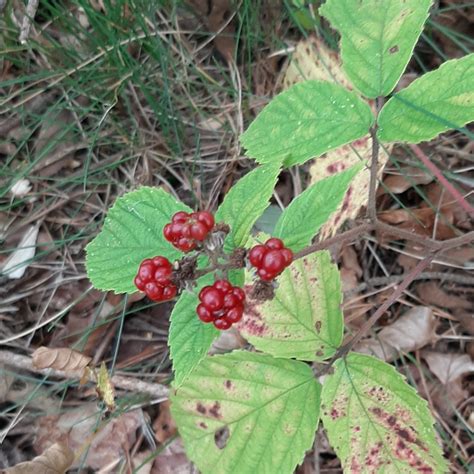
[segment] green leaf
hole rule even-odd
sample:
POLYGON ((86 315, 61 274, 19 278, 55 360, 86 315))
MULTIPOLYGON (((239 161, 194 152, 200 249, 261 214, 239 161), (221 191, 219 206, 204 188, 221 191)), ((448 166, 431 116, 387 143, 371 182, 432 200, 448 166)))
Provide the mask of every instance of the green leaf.
POLYGON ((170 319, 171 319, 168 342, 174 374, 174 385, 178 388, 206 355, 214 340, 219 335, 219 331, 211 324, 206 324, 200 321, 196 313, 196 307, 199 305, 198 296, 199 289, 208 284, 212 284, 212 277, 209 275, 198 280, 198 285, 195 293, 183 292, 173 309, 170 319))
POLYGON ((330 442, 341 460, 345 471, 354 472, 414 473, 412 472, 437 473, 447 472, 447 467, 433 429, 433 420, 426 402, 418 396, 416 392, 392 366, 370 356, 352 353, 345 359, 339 359, 335 364, 335 371, 325 378, 322 393, 322 420, 330 442))
POLYGON ((163 255, 172 261, 183 255, 173 248, 163 237, 162 230, 165 224, 170 221, 172 215, 181 210, 190 212, 189 208, 184 204, 175 200, 171 195, 159 188, 142 187, 134 191, 126 194, 118 199, 109 211, 104 223, 102 230, 87 247, 86 265, 88 276, 95 287, 102 290, 113 290, 117 293, 133 293, 137 291, 133 281, 141 261, 154 256, 163 255))
POLYGON ((360 100, 358 96, 339 85, 321 81, 309 80, 295 85, 275 97, 261 112, 241 137, 241 142, 247 150, 247 155, 254 158, 261 163, 278 161, 287 166, 303 163, 309 159, 320 155, 332 149, 362 137, 368 132, 373 122, 373 115, 368 105, 360 100))
POLYGON ((413 82, 406 88, 394 95, 386 104, 380 112, 378 136, 380 140, 386 142, 399 141, 413 143, 429 140, 447 130, 461 127, 469 122, 474 121, 474 53, 459 59, 454 59, 446 62, 437 69, 424 75, 413 82))
POLYGON ((268 355, 239 351, 224 355, 208 357, 201 363, 172 398, 172 414, 184 442, 188 456, 203 474, 211 473, 228 474, 232 473, 245 474, 266 473, 291 474, 298 463, 302 461, 305 453, 312 445, 319 418, 320 384, 314 379, 310 366, 300 362, 273 358, 268 355))
POLYGON ((231 231, 226 240, 225 250, 229 251, 237 247, 244 246, 250 237, 251 230, 255 222, 269 205, 269 200, 273 192, 277 178, 280 172, 280 163, 274 163, 274 164, 258 167, 239 180, 229 191, 216 213, 216 221, 222 220, 231 227, 231 231))
POLYGON ((387 96, 394 88, 406 67, 412 55, 415 45, 422 31, 432 0, 384 0, 382 4, 379 0, 328 0, 320 9, 320 13, 328 19, 333 27, 338 30, 341 36, 341 55, 345 72, 356 88, 367 97, 374 98, 381 96, 387 96))
POLYGON ((314 253, 307 257, 297 260, 277 278, 278 285, 273 299, 262 302, 248 296, 244 317, 237 326, 243 336, 258 349, 278 357, 289 358, 310 361, 322 361, 333 355, 341 343, 343 335, 343 317, 341 309, 342 296, 339 272, 336 265, 332 264, 329 252, 323 251, 314 253))
POLYGON ((330 176, 315 183, 294 199, 281 215, 276 225, 274 235, 284 240, 286 246, 296 252, 308 245, 324 223, 328 220, 331 214, 335 211, 346 194, 349 184, 357 173, 363 168, 363 164, 360 163, 340 173, 330 176))

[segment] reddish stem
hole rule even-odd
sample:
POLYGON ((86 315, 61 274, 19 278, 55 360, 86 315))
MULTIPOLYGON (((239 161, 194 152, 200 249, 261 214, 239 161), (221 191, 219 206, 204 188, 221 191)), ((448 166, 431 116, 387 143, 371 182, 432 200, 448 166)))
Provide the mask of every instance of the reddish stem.
POLYGON ((458 203, 466 212, 472 216, 474 216, 474 209, 456 189, 444 176, 435 164, 431 162, 427 155, 416 145, 410 145, 410 147, 414 153, 420 160, 433 174, 438 180, 453 197, 458 203))

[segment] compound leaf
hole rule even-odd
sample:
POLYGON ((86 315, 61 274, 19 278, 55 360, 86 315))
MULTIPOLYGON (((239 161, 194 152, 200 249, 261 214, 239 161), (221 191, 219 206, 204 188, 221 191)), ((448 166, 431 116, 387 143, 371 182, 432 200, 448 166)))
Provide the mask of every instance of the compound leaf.
POLYGON ((163 255, 171 260, 179 258, 181 254, 170 245, 163 237, 162 230, 165 224, 170 221, 172 215, 180 210, 191 212, 187 206, 177 201, 169 194, 162 189, 149 187, 142 187, 118 198, 106 217, 102 230, 87 247, 86 265, 88 276, 95 287, 102 290, 112 290, 118 293, 133 293, 137 291, 133 279, 142 260, 158 255, 163 255))
MULTIPOLYGON (((173 309, 171 316, 168 344, 170 348, 170 353, 174 374, 174 383, 178 388, 206 355, 214 339, 219 335, 219 331, 211 324, 206 324, 200 321, 196 313, 196 308, 199 303, 197 294, 199 290, 194 293, 185 292, 181 295, 173 309)), ((198 289, 213 282, 209 276, 198 280, 198 289)))
POLYGON ((347 75, 357 89, 367 97, 372 98, 388 95, 394 88, 406 67, 425 23, 432 0, 384 0, 381 4, 380 0, 328 0, 320 9, 320 13, 328 19, 333 27, 338 30, 341 36, 341 54, 343 62, 343 67, 347 75))
POLYGON ((247 155, 254 158, 260 163, 273 162, 283 162, 284 166, 299 164, 339 146, 360 138, 366 134, 373 122, 373 115, 368 105, 360 100, 358 96, 339 85, 321 81, 309 80, 295 85, 275 97, 261 112, 241 137, 241 142, 247 150, 247 155))
POLYGON ((406 88, 396 94, 389 100, 380 113, 378 135, 379 139, 385 142, 401 141, 411 143, 416 143, 434 138, 439 134, 447 130, 464 126, 468 122, 474 121, 474 53, 463 58, 447 61, 436 70, 428 73, 417 79, 406 88))
POLYGON ((360 163, 343 172, 330 176, 315 183, 294 199, 284 211, 277 222, 274 235, 284 240, 287 246, 296 252, 309 245, 312 239, 334 211, 336 210, 344 197, 348 188, 349 184, 354 177, 362 168, 364 164, 360 163))
POLYGON ((297 260, 277 278, 278 286, 273 299, 262 302, 248 295, 243 319, 237 326, 243 336, 259 350, 269 353, 277 357, 288 358, 310 361, 322 361, 333 355, 341 343, 343 334, 343 318, 341 308, 342 296, 339 272, 336 265, 332 264, 329 252, 321 251, 297 260))
POLYGON ((226 240, 225 250, 229 251, 237 247, 244 246, 250 237, 250 232, 255 222, 262 214, 269 204, 269 200, 273 192, 280 169, 280 163, 272 163, 274 164, 258 167, 239 180, 230 190, 226 195, 215 216, 217 221, 222 220, 230 226, 231 231, 226 240))
POLYGON ((314 379, 310 366, 300 362, 274 358, 268 355, 239 351, 223 355, 208 357, 198 366, 172 398, 172 413, 184 442, 187 454, 202 473, 241 474, 270 473, 291 474, 298 463, 302 461, 305 453, 312 445, 319 418, 320 384, 314 379))
POLYGON ((352 352, 344 359, 339 359, 335 364, 333 373, 325 378, 322 393, 321 417, 328 435, 329 440, 342 462, 345 472, 355 472, 411 473, 415 472, 436 473, 447 472, 447 467, 435 435, 432 416, 426 403, 392 366, 373 357, 352 352))

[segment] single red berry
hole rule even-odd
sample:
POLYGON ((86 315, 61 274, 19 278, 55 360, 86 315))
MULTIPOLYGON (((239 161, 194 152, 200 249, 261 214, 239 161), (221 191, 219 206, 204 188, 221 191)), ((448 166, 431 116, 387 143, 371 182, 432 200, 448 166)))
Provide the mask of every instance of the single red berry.
POLYGON ((152 262, 155 266, 160 267, 165 267, 171 269, 172 269, 172 265, 168 259, 162 256, 157 256, 152 259, 152 262))
POLYGON ((258 269, 257 273, 261 279, 265 281, 269 281, 274 279, 276 275, 272 274, 274 273, 269 273, 269 272, 262 268, 260 269, 258 269))
POLYGON ((224 297, 224 308, 229 309, 234 307, 240 303, 240 300, 231 292, 229 293, 227 293, 224 297))
POLYGON ((241 303, 245 301, 245 293, 242 289, 238 287, 234 287, 232 290, 232 294, 236 296, 237 298, 241 303))
POLYGON ((239 304, 234 307, 227 312, 226 319, 233 324, 234 323, 236 323, 242 319, 244 308, 243 306, 239 304))
POLYGON ((214 227, 215 223, 215 221, 213 215, 207 211, 201 211, 196 213, 196 217, 197 221, 205 225, 209 232, 214 227))
POLYGON ((251 264, 255 267, 259 267, 260 266, 262 261, 265 254, 268 250, 265 245, 257 245, 251 249, 248 255, 249 260, 251 264))
POLYGON ((224 296, 222 292, 215 288, 211 287, 205 287, 202 293, 202 298, 200 294, 201 301, 209 310, 214 311, 220 310, 223 306, 224 302, 224 296))
POLYGON ((145 289, 145 282, 137 275, 134 280, 134 283, 135 285, 140 291, 144 291, 145 289))
POLYGON ((176 296, 177 292, 177 287, 173 284, 162 287, 164 288, 163 289, 163 300, 167 300, 172 299, 176 296))
POLYGON ((182 251, 186 253, 187 252, 194 249, 196 245, 195 242, 190 239, 182 238, 175 243, 176 247, 182 251))
POLYGON ((201 303, 197 306, 196 311, 198 315, 200 320, 206 323, 212 322, 215 319, 212 313, 205 305, 201 303))
POLYGON ((268 273, 278 273, 282 271, 285 267, 285 259, 279 250, 269 250, 265 255, 263 259, 261 264, 261 268, 265 269, 268 273))
POLYGON ((154 278, 155 282, 156 282, 162 285, 166 285, 169 282, 172 275, 172 269, 167 267, 158 267, 156 271, 155 270, 154 278))
POLYGON ((149 298, 154 301, 159 301, 163 300, 163 288, 162 286, 158 286, 155 282, 147 282, 145 286, 145 292, 148 297, 149 298))
POLYGON ((225 293, 229 292, 233 287, 232 286, 230 282, 226 280, 216 280, 213 285, 213 287, 225 293))
POLYGON ((189 214, 183 211, 179 211, 173 215, 172 220, 173 223, 182 223, 187 221, 189 217, 189 214))
POLYGON ((277 238, 271 238, 266 241, 265 246, 270 249, 278 250, 283 249, 284 245, 282 240, 277 238))
POLYGON ((153 276, 154 271, 155 267, 152 262, 151 260, 147 260, 141 263, 138 273, 138 275, 142 281, 146 282, 150 280, 153 276))
POLYGON ((198 241, 203 241, 207 237, 208 231, 207 227, 202 223, 201 222, 197 222, 193 224, 192 224, 190 228, 190 236, 194 239, 198 241))
POLYGON ((226 317, 222 317, 217 319, 213 322, 213 323, 216 328, 220 330, 226 330, 230 328, 232 324, 226 317))
POLYGON ((288 266, 290 265, 293 260, 293 253, 290 249, 286 248, 281 249, 281 253, 283 256, 285 260, 285 265, 288 266))

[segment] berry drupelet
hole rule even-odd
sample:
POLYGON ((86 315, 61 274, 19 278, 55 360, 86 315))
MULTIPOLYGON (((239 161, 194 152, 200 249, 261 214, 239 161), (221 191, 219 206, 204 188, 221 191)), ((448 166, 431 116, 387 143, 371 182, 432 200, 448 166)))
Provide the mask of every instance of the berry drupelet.
POLYGON ((173 215, 171 222, 164 227, 163 232, 165 239, 171 243, 176 248, 186 253, 195 249, 198 244, 206 239, 209 233, 213 228, 215 223, 213 215, 206 211, 202 211, 191 213, 180 211, 173 215))
POLYGON ((245 297, 245 293, 241 288, 232 286, 230 282, 226 280, 216 280, 212 286, 207 286, 202 289, 199 294, 200 304, 197 306, 196 311, 201 321, 208 323, 212 322, 217 329, 222 330, 228 329, 235 323, 241 320, 244 311, 245 297))
POLYGON ((290 265, 293 260, 293 252, 289 249, 285 247, 283 241, 277 238, 270 238, 262 245, 256 245, 249 252, 248 257, 251 264, 253 266, 257 269, 257 273, 260 278, 265 281, 270 281, 283 272, 284 269, 290 265))
POLYGON ((169 300, 175 297, 177 293, 177 287, 171 280, 173 270, 172 265, 166 257, 158 256, 151 259, 146 259, 141 263, 134 281, 136 287, 147 295, 149 299, 159 302, 169 300))

